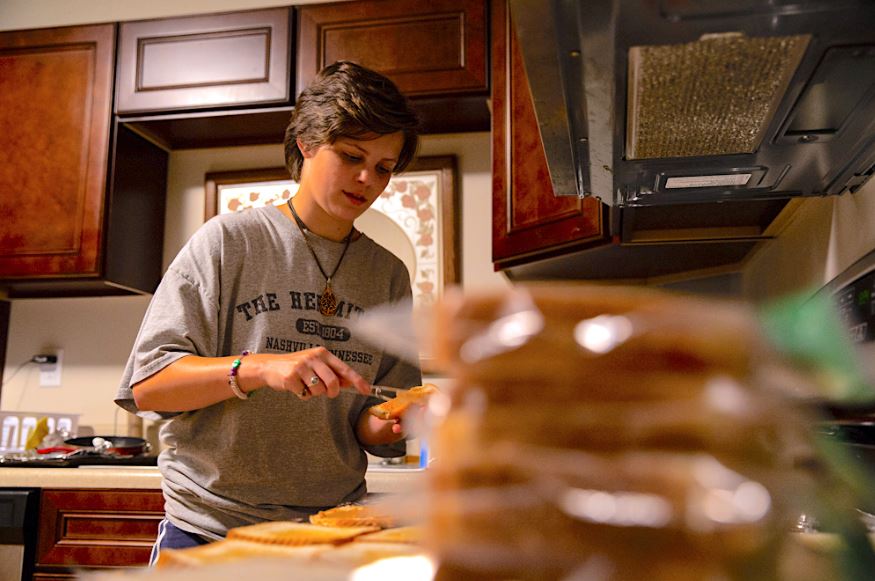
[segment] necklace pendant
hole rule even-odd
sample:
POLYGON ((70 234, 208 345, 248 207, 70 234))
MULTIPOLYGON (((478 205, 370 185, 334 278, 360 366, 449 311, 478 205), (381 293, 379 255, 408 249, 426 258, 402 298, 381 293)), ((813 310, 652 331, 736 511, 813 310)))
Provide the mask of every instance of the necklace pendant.
POLYGON ((322 315, 329 316, 335 316, 338 306, 338 304, 336 296, 331 288, 330 281, 326 281, 326 286, 322 294, 319 299, 319 311, 322 315))

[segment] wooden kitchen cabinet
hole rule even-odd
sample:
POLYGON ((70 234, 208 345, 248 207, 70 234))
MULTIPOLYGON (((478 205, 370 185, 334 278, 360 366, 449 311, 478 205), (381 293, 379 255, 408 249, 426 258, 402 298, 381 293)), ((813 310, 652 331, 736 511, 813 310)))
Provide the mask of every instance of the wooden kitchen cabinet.
POLYGON ((121 24, 118 75, 117 111, 123 124, 168 149, 180 149, 281 143, 295 99, 323 66, 340 59, 350 59, 389 75, 405 93, 409 94, 420 114, 424 134, 490 130, 487 0, 360 0, 351 2, 301 5, 287 8, 127 23, 121 24), (284 24, 296 23, 297 36, 291 34, 284 24), (204 67, 179 63, 199 63, 204 60, 204 67), (281 50, 281 40, 290 44, 281 50))
POLYGON ((299 91, 309 84, 321 68, 338 60, 352 60, 387 75, 397 84, 400 90, 412 98, 423 116, 427 132, 489 130, 489 112, 486 102, 489 92, 488 63, 488 23, 486 0, 362 0, 351 2, 303 5, 298 10, 297 83, 299 91))
POLYGON ((10 298, 44 296, 88 296, 152 292, 161 277, 161 245, 154 242, 163 238, 163 219, 167 161, 167 153, 129 130, 114 126, 111 113, 115 38, 115 25, 98 25, 0 33, 0 135, 4 135, 0 156, 0 208, 5 218, 0 224, 0 287, 10 298))
POLYGON ((120 23, 116 112, 121 115, 136 113, 263 105, 290 105, 292 91, 291 64, 291 11, 288 7, 273 9, 120 23))
POLYGON ((575 196, 554 196, 546 159, 522 58, 514 34, 505 0, 493 0, 491 7, 492 55, 491 59, 492 85, 493 260, 497 270, 553 252, 565 252, 588 245, 605 243, 606 235, 606 213, 599 201, 593 198, 580 199, 575 196))
POLYGON ((158 525, 164 516, 164 500, 161 491, 153 490, 85 489, 44 489, 41 495, 39 533, 34 579, 75 579, 75 572, 118 567, 140 567, 147 566, 152 546, 157 536, 158 525))
POLYGON ((98 272, 99 250, 108 162, 115 30, 113 25, 93 26, 0 33, 0 133, 4 139, 0 151, 0 206, 4 219, 0 224, 0 276, 57 275, 98 272))

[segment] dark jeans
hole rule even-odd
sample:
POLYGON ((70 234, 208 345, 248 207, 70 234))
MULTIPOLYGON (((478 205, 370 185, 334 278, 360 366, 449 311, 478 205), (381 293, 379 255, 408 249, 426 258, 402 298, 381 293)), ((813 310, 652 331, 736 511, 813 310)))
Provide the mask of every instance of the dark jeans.
POLYGON ((149 566, 154 566, 157 561, 160 551, 166 549, 177 549, 193 547, 206 544, 211 541, 198 535, 180 529, 165 519, 159 522, 158 535, 150 556, 149 566))

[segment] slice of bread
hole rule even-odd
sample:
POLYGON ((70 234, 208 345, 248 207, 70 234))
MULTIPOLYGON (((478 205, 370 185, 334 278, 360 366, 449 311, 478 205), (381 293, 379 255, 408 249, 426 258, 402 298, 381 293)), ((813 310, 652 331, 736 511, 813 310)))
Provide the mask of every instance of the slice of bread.
POLYGON ((302 546, 294 546, 267 544, 241 540, 227 539, 219 541, 185 549, 164 549, 160 551, 156 564, 158 568, 171 567, 185 567, 209 565, 219 563, 223 563, 257 557, 268 557, 295 558, 305 560, 311 559, 318 553, 325 550, 333 549, 334 545, 326 544, 302 546))
POLYGON ((397 396, 393 399, 372 407, 369 409, 369 413, 383 420, 387 420, 400 418, 412 405, 425 405, 432 394, 438 392, 437 386, 430 384, 423 384, 425 385, 413 387, 408 390, 399 390, 397 396))
POLYGON ((414 544, 421 544, 423 536, 423 527, 415 525, 401 527, 389 528, 379 531, 362 535, 353 539, 356 543, 360 542, 369 543, 391 543, 414 544))
POLYGON ((320 552, 316 559, 319 563, 333 563, 356 567, 362 566, 383 559, 424 555, 423 549, 411 544, 401 543, 375 542, 373 543, 350 543, 342 545, 328 551, 320 552))
POLYGON ((291 521, 274 521, 234 528, 228 531, 227 538, 268 544, 285 545, 312 545, 329 543, 334 544, 346 542, 362 534, 379 530, 377 526, 341 527, 323 526, 291 521))
POLYGON ((310 516, 310 524, 325 526, 346 527, 373 526, 382 528, 394 526, 394 519, 390 516, 369 505, 343 505, 322 511, 310 516))

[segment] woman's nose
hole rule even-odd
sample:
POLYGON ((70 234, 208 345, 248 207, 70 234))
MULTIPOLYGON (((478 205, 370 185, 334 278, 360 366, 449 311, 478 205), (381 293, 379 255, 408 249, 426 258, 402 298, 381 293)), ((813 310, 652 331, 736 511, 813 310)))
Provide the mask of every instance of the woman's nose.
POLYGON ((364 168, 358 173, 357 180, 364 184, 368 184, 373 180, 374 176, 374 172, 369 171, 368 169, 364 168))

